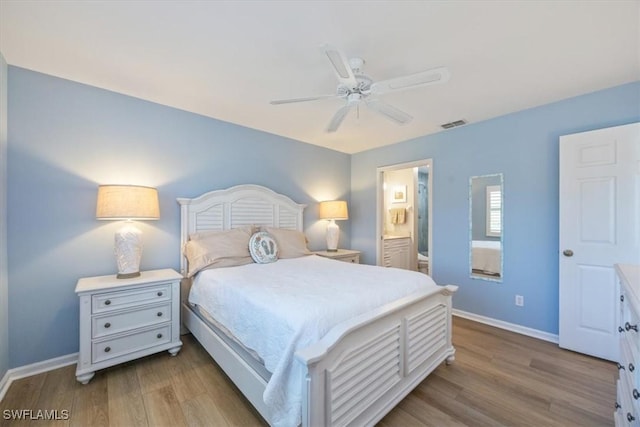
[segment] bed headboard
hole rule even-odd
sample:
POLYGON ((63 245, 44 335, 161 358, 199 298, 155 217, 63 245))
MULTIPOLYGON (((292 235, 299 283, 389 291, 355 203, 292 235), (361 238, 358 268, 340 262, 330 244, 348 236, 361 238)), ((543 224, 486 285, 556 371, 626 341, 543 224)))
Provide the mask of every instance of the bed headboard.
POLYGON ((180 248, 181 260, 180 264, 182 275, 186 273, 187 261, 181 252, 191 233, 210 230, 226 230, 249 225, 276 227, 303 231, 303 211, 306 205, 296 203, 288 197, 262 186, 247 184, 232 187, 227 189, 211 191, 192 199, 186 198, 177 198, 181 208, 181 231, 180 248))

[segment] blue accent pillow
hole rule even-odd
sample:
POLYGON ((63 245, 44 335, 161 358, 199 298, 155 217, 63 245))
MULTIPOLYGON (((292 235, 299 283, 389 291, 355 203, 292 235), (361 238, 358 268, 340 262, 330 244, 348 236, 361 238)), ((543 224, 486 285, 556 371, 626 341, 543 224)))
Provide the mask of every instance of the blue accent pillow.
POLYGON ((275 238, 267 232, 261 231, 253 234, 249 241, 249 251, 253 260, 257 263, 263 264, 275 262, 278 258, 278 247, 275 238))

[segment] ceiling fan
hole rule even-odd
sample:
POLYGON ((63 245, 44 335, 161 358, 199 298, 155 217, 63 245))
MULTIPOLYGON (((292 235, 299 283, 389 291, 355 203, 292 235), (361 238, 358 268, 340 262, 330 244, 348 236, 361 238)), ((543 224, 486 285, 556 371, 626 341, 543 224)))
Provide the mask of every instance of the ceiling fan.
POLYGON ((327 132, 335 132, 353 107, 358 107, 363 103, 372 110, 399 124, 405 124, 411 121, 413 117, 407 113, 379 99, 377 95, 430 85, 443 83, 449 80, 450 74, 447 68, 441 67, 413 74, 375 82, 363 72, 364 59, 358 58, 352 58, 348 60, 342 52, 332 46, 324 46, 323 50, 331 63, 339 81, 335 94, 290 99, 276 100, 269 102, 273 105, 312 101, 336 97, 345 99, 346 103, 335 113, 327 128, 327 132))

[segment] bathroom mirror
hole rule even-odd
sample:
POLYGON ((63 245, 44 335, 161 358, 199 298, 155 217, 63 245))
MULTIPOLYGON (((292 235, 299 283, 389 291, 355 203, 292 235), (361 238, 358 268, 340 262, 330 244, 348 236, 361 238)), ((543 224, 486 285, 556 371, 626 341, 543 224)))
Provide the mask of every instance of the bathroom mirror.
POLYGON ((503 216, 504 212, 503 205, 503 174, 493 174, 492 175, 474 176, 470 178, 469 188, 470 254, 470 278, 501 282, 503 277, 503 216))

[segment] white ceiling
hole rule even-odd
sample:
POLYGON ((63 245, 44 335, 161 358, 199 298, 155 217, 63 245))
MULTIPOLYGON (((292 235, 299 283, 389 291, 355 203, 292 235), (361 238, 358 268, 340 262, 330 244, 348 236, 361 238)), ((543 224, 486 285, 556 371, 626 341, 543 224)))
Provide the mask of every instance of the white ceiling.
POLYGON ((440 124, 463 118, 471 123, 640 79, 640 0, 616 1, 284 1, 26 1, 0 0, 0 50, 9 64, 80 82, 343 152, 353 153, 441 131, 440 124), (337 82, 331 65, 319 47, 328 43, 341 49, 349 57, 364 57, 366 73, 377 81, 441 66, 449 67, 450 82, 382 96, 385 101, 411 114, 415 120, 402 127, 366 109, 360 109, 359 118, 353 110, 336 133, 325 133, 325 127, 343 100, 337 99, 273 106, 269 100, 335 93, 337 82))

